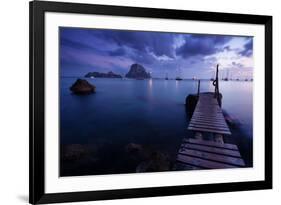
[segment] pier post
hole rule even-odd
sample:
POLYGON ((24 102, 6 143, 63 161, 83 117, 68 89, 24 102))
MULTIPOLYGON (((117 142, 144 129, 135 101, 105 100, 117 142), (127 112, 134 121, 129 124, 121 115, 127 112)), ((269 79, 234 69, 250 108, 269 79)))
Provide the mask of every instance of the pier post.
POLYGON ((200 80, 198 80, 198 86, 197 95, 199 99, 200 89, 200 80))
POLYGON ((213 84, 215 87, 214 98, 217 98, 218 103, 221 108, 221 99, 219 91, 219 80, 218 75, 219 69, 218 71, 219 64, 217 64, 216 71, 216 78, 213 82, 213 84))

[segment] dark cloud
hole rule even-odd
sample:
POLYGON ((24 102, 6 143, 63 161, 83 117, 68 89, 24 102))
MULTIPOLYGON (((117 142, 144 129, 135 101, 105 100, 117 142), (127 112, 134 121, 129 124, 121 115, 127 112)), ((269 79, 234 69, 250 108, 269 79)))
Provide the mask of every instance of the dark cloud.
POLYGON ((244 49, 238 53, 240 54, 240 55, 248 57, 252 56, 253 52, 253 39, 251 39, 244 45, 244 49))
POLYGON ((173 59, 174 55, 174 51, 173 47, 174 41, 173 34, 168 33, 150 32, 132 32, 128 31, 110 30, 93 30, 89 31, 93 36, 105 39, 108 42, 110 42, 119 46, 132 48, 137 52, 152 52, 156 56, 167 56, 173 59))
POLYGON ((61 36, 60 42, 61 46, 65 46, 70 48, 79 49, 93 50, 94 48, 90 46, 83 43, 67 39, 68 38, 62 38, 61 36))
POLYGON ((152 64, 156 62, 157 62, 155 58, 150 54, 146 52, 131 52, 130 54, 129 52, 129 57, 134 61, 137 63, 146 64, 152 64))
POLYGON ((111 51, 108 52, 110 56, 123 56, 127 53, 126 52, 124 48, 118 48, 118 49, 111 51))
POLYGON ((180 47, 176 50, 176 54, 183 57, 184 58, 188 58, 196 56, 204 56, 213 54, 219 51, 224 48, 227 49, 227 47, 222 47, 223 45, 232 39, 233 38, 229 36, 211 35, 200 35, 196 34, 198 35, 192 35, 185 37, 185 43, 180 47))

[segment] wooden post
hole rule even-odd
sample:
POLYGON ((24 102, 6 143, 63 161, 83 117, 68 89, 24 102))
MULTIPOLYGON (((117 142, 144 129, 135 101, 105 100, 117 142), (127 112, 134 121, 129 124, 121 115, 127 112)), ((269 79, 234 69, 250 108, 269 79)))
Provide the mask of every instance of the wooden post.
POLYGON ((216 78, 215 82, 216 80, 215 87, 215 97, 218 98, 219 92, 219 84, 218 73, 218 69, 219 65, 217 63, 216 72, 216 78))
POLYGON ((199 98, 200 90, 200 80, 198 80, 198 88, 197 95, 199 98))
POLYGON ((216 78, 213 82, 213 84, 215 87, 214 97, 218 99, 217 100, 220 107, 221 105, 221 100, 219 90, 219 80, 218 75, 219 71, 218 70, 219 64, 217 64, 216 71, 216 78))

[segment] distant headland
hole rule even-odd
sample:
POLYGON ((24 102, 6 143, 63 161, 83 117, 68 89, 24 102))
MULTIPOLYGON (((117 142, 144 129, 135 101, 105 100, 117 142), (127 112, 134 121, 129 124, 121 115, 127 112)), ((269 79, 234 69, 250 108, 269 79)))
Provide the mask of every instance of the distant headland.
POLYGON ((151 75, 147 72, 146 71, 144 67, 142 65, 135 63, 136 64, 132 64, 129 71, 125 76, 126 78, 141 79, 147 79, 151 78, 151 75))
POLYGON ((85 75, 86 78, 122 78, 122 76, 118 74, 116 74, 111 71, 107 72, 109 73, 94 72, 90 72, 85 75))
MULTIPOLYGON (((146 69, 141 65, 136 63, 131 65, 129 70, 127 74, 125 76, 126 78, 137 79, 150 79, 151 77, 150 73, 146 71, 146 69)), ((87 73, 84 77, 89 78, 122 78, 122 75, 114 73, 115 72, 109 71, 108 73, 96 72, 91 72, 87 73)))

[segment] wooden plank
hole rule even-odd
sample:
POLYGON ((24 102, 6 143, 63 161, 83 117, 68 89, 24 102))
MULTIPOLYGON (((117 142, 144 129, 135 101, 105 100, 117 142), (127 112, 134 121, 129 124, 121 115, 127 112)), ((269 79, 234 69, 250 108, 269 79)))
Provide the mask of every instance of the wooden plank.
POLYGON ((221 108, 217 105, 213 105, 209 106, 211 105, 208 105, 204 104, 206 105, 200 104, 202 105, 198 104, 196 105, 198 105, 197 108, 201 110, 202 109, 206 109, 204 108, 209 109, 220 111, 221 111, 221 108))
POLYGON ((226 124, 224 123, 210 121, 196 120, 198 121, 194 120, 193 120, 191 121, 189 122, 193 124, 198 124, 196 123, 201 124, 207 124, 205 125, 213 124, 217 126, 221 126, 226 127, 226 124))
POLYGON ((208 116, 212 117, 210 116, 215 117, 219 117, 224 119, 224 117, 222 113, 215 112, 217 113, 206 111, 201 113, 197 111, 196 111, 192 114, 195 116, 208 116))
POLYGON ((211 107, 209 108, 198 108, 198 110, 194 110, 194 112, 203 113, 207 112, 216 113, 221 113, 223 112, 219 109, 215 109, 211 107))
POLYGON ((203 159, 215 161, 230 164, 236 166, 245 166, 243 159, 239 158, 222 155, 211 153, 204 152, 200 151, 187 149, 185 148, 181 148, 179 152, 181 154, 182 154, 186 155, 203 159))
POLYGON ((210 120, 214 120, 221 121, 225 122, 225 118, 221 117, 212 116, 204 115, 205 116, 199 115, 194 115, 193 114, 192 119, 195 118, 203 119, 210 120))
POLYGON ((224 126, 216 126, 216 125, 211 123, 209 124, 197 124, 199 123, 195 124, 191 123, 190 122, 189 127, 203 128, 206 129, 212 129, 224 131, 229 131, 228 127, 224 126))
POLYGON ((215 126, 215 125, 210 123, 209 125, 205 124, 197 124, 199 123, 195 124, 191 123, 190 122, 189 127, 203 128, 210 129, 212 129, 225 131, 229 131, 228 127, 224 126, 224 127, 215 126))
POLYGON ((186 164, 187 163, 182 163, 179 161, 176 163, 175 164, 173 169, 176 170, 199 170, 204 169, 204 168, 192 165, 186 164))
POLYGON ((194 119, 189 122, 191 123, 196 123, 194 124, 198 123, 201 124, 199 123, 206 124, 212 124, 219 125, 223 126, 228 127, 227 124, 223 123, 225 122, 217 121, 208 120, 200 119, 194 119))
POLYGON ((227 131, 215 130, 211 129, 199 128, 192 127, 188 127, 189 130, 199 131, 206 132, 215 133, 222 134, 231 135, 231 132, 227 131))
POLYGON ((228 127, 226 125, 218 123, 213 123, 202 121, 197 121, 193 122, 190 122, 189 125, 190 126, 196 127, 196 125, 201 126, 210 126, 228 129, 228 127))
POLYGON ((216 118, 225 119, 223 115, 221 115, 218 113, 209 113, 205 112, 207 113, 201 113, 203 114, 197 113, 193 113, 194 116, 203 117, 216 118))
POLYGON ((195 144, 191 144, 187 143, 186 144, 182 144, 183 147, 191 149, 195 149, 196 150, 209 152, 214 153, 225 155, 236 157, 242 158, 241 157, 241 156, 239 152, 240 151, 227 149, 222 148, 212 147, 195 144))
POLYGON ((224 123, 219 121, 209 121, 201 119, 195 119, 189 122, 192 124, 198 124, 196 123, 200 124, 211 125, 215 125, 219 126, 226 127, 228 128, 227 124, 224 123))
POLYGON ((198 120, 202 120, 211 121, 220 122, 226 124, 225 120, 223 119, 209 118, 207 117, 195 116, 190 120, 196 120, 194 119, 198 120))
POLYGON ((203 114, 196 112, 198 113, 194 112, 196 113, 193 113, 192 118, 194 116, 203 117, 216 118, 225 119, 223 115, 221 114, 217 113, 213 114, 215 113, 209 113, 205 112, 207 113, 201 113, 203 114))
POLYGON ((188 127, 189 130, 199 131, 204 132, 208 132, 222 134, 226 134, 230 135, 231 133, 227 124, 226 123, 224 116, 220 107, 219 106, 217 101, 214 97, 212 93, 208 94, 200 94, 199 99, 188 127))
POLYGON ((198 106, 199 107, 195 107, 197 108, 193 111, 199 111, 204 110, 202 111, 208 110, 216 112, 220 112, 222 110, 218 107, 212 106, 211 107, 203 106, 202 107, 198 106))
POLYGON ((218 104, 216 103, 212 103, 211 101, 207 100, 203 101, 205 102, 198 101, 198 106, 202 108, 206 107, 219 108, 220 108, 218 104))
POLYGON ((190 120, 192 121, 196 120, 200 121, 204 121, 215 122, 219 123, 228 124, 223 120, 218 120, 208 119, 200 117, 194 117, 190 120))
POLYGON ((223 144, 208 140, 201 140, 189 138, 190 139, 184 139, 184 142, 187 142, 197 144, 208 146, 210 146, 222 148, 229 149, 238 150, 238 147, 236 145, 232 144, 225 143, 223 144))
POLYGON ((227 164, 216 162, 211 161, 198 158, 194 157, 187 156, 185 155, 180 154, 177 156, 177 160, 181 162, 195 166, 198 166, 203 167, 209 169, 214 169, 231 168, 237 168, 237 166, 227 164))
POLYGON ((218 116, 222 116, 223 118, 223 116, 222 112, 209 110, 202 110, 198 111, 194 111, 194 113, 192 114, 197 115, 204 115, 204 116, 208 115, 209 117, 209 115, 218 116))

